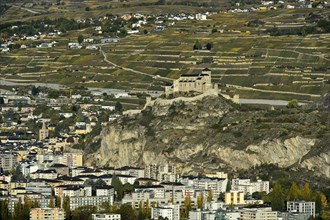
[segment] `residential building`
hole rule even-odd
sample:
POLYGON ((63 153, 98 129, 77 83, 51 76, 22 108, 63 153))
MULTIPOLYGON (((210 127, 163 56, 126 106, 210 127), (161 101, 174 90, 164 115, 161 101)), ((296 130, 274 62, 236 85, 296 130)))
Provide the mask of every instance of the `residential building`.
POLYGON ((210 190, 212 193, 214 200, 218 199, 220 195, 220 193, 225 193, 228 180, 228 179, 217 178, 203 177, 183 176, 181 178, 181 183, 185 185, 185 186, 192 187, 195 189, 202 190, 210 190))
POLYGON ((266 181, 258 180, 255 182, 251 182, 250 179, 240 179, 236 178, 238 179, 232 179, 232 181, 231 190, 245 192, 243 193, 252 195, 255 192, 266 192, 268 195, 269 191, 269 181, 266 181))
POLYGON ((64 164, 65 164, 70 167, 73 166, 82 166, 83 164, 83 154, 81 153, 64 153, 63 156, 63 160, 64 164))
POLYGON ((225 204, 240 205, 245 204, 244 198, 244 194, 243 192, 235 191, 229 191, 231 192, 226 192, 225 195, 225 204))
POLYGON ((92 214, 92 220, 121 220, 121 215, 119 214, 92 214))
POLYGON ((57 208, 32 208, 30 212, 30 220, 64 220, 65 218, 65 213, 63 209, 57 208))
POLYGON ((272 211, 271 207, 266 207, 268 208, 244 208, 244 209, 240 211, 240 220, 277 220, 277 213, 276 211, 272 211))
POLYGON ((0 154, 0 169, 2 169, 4 171, 10 171, 14 169, 17 165, 18 161, 18 156, 14 154, 10 153, 6 153, 4 154, 0 154))
POLYGON ((152 208, 151 211, 151 218, 154 219, 159 219, 159 217, 167 218, 169 220, 179 220, 180 218, 180 209, 179 205, 164 205, 156 208, 152 208))
POLYGON ((308 216, 312 216, 315 217, 315 202, 305 201, 288 201, 287 204, 287 210, 288 212, 299 213, 306 213, 310 215, 308 216))

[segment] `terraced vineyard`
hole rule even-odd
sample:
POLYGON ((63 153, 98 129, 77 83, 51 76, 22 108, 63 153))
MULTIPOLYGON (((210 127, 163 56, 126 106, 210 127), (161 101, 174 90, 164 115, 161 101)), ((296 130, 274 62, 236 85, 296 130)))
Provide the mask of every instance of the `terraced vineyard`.
MULTIPOLYGON (((304 18, 311 12, 317 12, 313 9, 302 9, 300 10, 282 10, 244 14, 219 14, 211 16, 208 21, 178 21, 172 26, 167 27, 163 32, 155 32, 151 26, 147 27, 149 34, 130 35, 117 43, 102 45, 102 51, 78 50, 68 50, 66 46, 67 40, 62 40, 60 45, 50 49, 30 48, 1 55, 1 75, 3 79, 28 82, 53 82, 73 86, 86 86, 144 90, 162 90, 163 83, 176 78, 181 74, 195 72, 208 66, 212 71, 213 81, 219 83, 222 92, 230 94, 238 93, 241 97, 250 98, 264 98, 289 100, 295 98, 304 101, 312 101, 324 93, 330 91, 330 34, 324 34, 300 36, 296 35, 284 36, 270 36, 264 32, 267 27, 279 25, 293 25, 297 26, 306 25, 304 18), (212 50, 192 50, 197 40, 202 44, 212 43, 212 50), (256 18, 265 20, 265 26, 253 27, 246 26, 247 22, 256 18)), ((317 13, 330 13, 325 10, 317 13)))

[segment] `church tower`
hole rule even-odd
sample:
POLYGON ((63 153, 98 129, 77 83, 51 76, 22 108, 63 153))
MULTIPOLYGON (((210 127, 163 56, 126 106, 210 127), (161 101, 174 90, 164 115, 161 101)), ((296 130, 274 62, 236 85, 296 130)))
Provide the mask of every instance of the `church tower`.
POLYGON ((49 136, 49 131, 47 127, 46 126, 45 122, 43 122, 42 127, 39 131, 39 141, 43 141, 45 139, 49 136))

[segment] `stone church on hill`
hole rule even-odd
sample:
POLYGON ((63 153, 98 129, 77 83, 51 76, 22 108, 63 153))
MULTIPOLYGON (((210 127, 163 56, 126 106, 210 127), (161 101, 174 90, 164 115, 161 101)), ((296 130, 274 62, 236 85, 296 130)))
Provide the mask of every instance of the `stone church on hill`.
POLYGON ((177 93, 196 92, 203 94, 203 93, 211 91, 214 92, 218 93, 218 85, 211 82, 211 72, 212 71, 207 68, 205 68, 201 73, 193 74, 182 74, 179 79, 174 80, 173 84, 167 85, 165 87, 165 95, 168 96, 171 94, 177 93))

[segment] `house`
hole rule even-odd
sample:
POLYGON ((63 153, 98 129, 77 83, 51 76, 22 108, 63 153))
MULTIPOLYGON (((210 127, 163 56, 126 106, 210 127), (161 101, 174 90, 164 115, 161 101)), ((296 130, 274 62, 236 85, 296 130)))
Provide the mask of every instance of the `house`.
POLYGON ((68 43, 68 48, 71 49, 80 49, 83 47, 78 43, 74 43, 70 42, 72 43, 68 43))
POLYGON ((85 38, 83 41, 83 42, 88 43, 93 43, 94 41, 94 39, 92 38, 85 38))
POLYGON ((105 39, 101 39, 101 42, 102 44, 107 43, 118 43, 120 40, 120 38, 103 38, 105 39))
POLYGON ((98 47, 94 45, 93 45, 86 46, 86 49, 91 50, 97 50, 98 48, 98 47))
POLYGON ((128 29, 127 34, 135 34, 139 33, 139 30, 129 30, 128 29))
POLYGON ((92 214, 92 220, 121 220, 121 215, 119 214, 101 214, 97 213, 99 214, 92 214))
POLYGON ((207 16, 204 14, 199 13, 195 15, 196 20, 207 20, 207 16))

